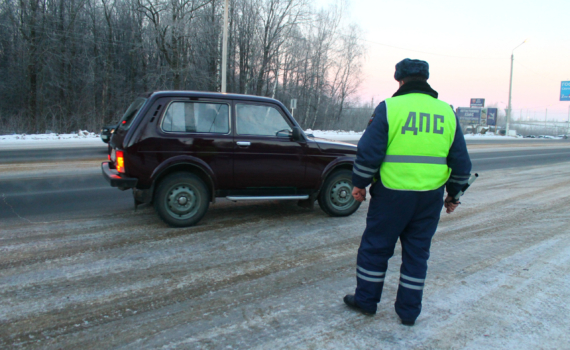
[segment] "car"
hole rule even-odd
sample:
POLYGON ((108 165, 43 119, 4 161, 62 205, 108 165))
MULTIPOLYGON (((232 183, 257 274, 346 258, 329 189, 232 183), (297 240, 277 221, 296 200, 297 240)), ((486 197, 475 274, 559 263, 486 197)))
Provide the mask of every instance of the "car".
POLYGON ((534 135, 528 135, 524 136, 524 138, 536 138, 536 136, 534 135))
POLYGON ((112 136, 108 146, 108 161, 101 163, 102 174, 112 187, 133 192, 135 207, 143 203, 152 203, 159 217, 167 224, 174 227, 185 227, 197 224, 217 198, 226 198, 232 201, 263 200, 295 200, 302 206, 312 208, 316 200, 325 213, 331 216, 347 216, 353 214, 361 204, 352 197, 352 169, 356 156, 356 145, 307 136, 283 104, 275 99, 248 95, 185 91, 158 91, 138 97, 128 108, 112 136))
POLYGON ((112 135, 118 124, 109 124, 102 127, 100 135, 101 139, 104 143, 108 143, 109 142, 112 135))

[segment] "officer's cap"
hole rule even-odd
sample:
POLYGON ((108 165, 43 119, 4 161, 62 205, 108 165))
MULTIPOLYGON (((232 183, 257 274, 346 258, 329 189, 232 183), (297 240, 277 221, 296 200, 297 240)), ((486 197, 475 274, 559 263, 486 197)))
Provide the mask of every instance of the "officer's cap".
POLYGON ((396 64, 396 68, 394 76, 395 80, 400 81, 404 78, 412 76, 416 76, 425 78, 427 80, 429 77, 429 66, 427 62, 422 60, 412 59, 407 58, 396 64))

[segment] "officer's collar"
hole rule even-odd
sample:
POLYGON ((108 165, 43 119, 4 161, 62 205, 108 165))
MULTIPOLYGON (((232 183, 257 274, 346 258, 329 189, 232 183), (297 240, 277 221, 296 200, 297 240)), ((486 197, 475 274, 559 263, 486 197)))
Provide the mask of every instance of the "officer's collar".
POLYGON ((392 97, 400 96, 411 93, 420 93, 427 94, 435 98, 438 98, 438 94, 437 91, 433 90, 430 85, 426 82, 418 81, 410 81, 401 86, 392 97))

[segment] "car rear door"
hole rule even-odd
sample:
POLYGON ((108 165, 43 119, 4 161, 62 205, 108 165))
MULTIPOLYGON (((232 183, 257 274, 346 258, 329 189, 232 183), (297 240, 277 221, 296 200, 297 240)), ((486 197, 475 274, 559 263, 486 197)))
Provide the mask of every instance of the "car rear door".
POLYGON ((144 134, 138 144, 141 155, 142 165, 152 171, 162 164, 180 156, 184 156, 197 158, 207 164, 215 174, 219 189, 227 189, 233 186, 232 180, 233 176, 232 158, 234 145, 230 125, 230 119, 231 101, 219 99, 190 99, 182 97, 169 98, 159 111, 163 112, 156 128, 152 128, 152 132, 144 134))

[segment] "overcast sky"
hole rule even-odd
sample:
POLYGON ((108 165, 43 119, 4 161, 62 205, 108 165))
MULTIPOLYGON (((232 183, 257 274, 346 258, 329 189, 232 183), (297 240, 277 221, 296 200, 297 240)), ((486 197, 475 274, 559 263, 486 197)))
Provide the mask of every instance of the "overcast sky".
MULTIPOLYGON (((528 42, 515 49, 512 100, 513 116, 534 117, 543 119, 548 108, 548 119, 568 120, 570 102, 559 102, 561 81, 570 81, 570 0, 511 1, 507 0, 454 1, 450 0, 393 0, 389 1, 369 0, 351 0, 348 4, 350 21, 358 23, 365 32, 364 39, 368 52, 364 66, 364 81, 359 91, 362 100, 374 99, 375 103, 391 96, 398 86, 393 77, 395 64, 404 58, 426 59, 430 66, 430 77, 429 82, 443 100, 457 107, 469 105, 469 98, 486 98, 486 106, 497 103, 500 108, 506 108, 509 88, 510 58, 512 50, 528 38, 528 42)), ((317 6, 326 6, 335 0, 316 0, 317 6)))

